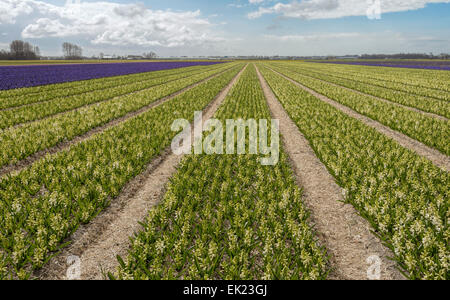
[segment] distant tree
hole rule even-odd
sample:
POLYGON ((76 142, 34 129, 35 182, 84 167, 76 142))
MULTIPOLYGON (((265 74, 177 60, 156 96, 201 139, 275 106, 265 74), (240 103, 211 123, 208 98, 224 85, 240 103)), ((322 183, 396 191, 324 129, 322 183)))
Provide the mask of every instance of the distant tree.
POLYGON ((33 47, 30 43, 19 40, 16 40, 10 43, 10 57, 11 59, 22 60, 29 60, 36 59, 39 57, 36 53, 36 51, 40 52, 38 47, 33 47))
POLYGON ((66 57, 66 58, 70 56, 71 52, 71 44, 66 42, 65 41, 62 45, 63 53, 64 57, 66 57))
POLYGON ((20 55, 24 50, 24 42, 19 40, 14 40, 16 41, 11 42, 10 47, 10 53, 13 55, 20 55))
POLYGON ((10 53, 4 50, 0 50, 0 60, 9 60, 11 57, 10 53))
POLYGON ((150 53, 144 53, 143 56, 145 59, 155 59, 157 57, 156 53, 152 52, 148 52, 150 53))
POLYGON ((34 47, 34 52, 37 58, 40 58, 41 54, 40 52, 40 48, 37 46, 34 47))
POLYGON ((65 58, 66 59, 70 60, 81 59, 82 57, 82 49, 80 46, 66 42, 62 44, 63 53, 65 58))

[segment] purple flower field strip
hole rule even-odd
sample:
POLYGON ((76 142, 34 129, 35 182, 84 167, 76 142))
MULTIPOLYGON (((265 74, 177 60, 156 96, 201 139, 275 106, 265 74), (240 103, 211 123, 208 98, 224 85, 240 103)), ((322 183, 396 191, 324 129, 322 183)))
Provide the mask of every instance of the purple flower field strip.
POLYGON ((117 76, 79 81, 32 87, 0 91, 0 111, 4 109, 26 105, 35 103, 48 101, 53 99, 73 96, 116 87, 146 81, 153 79, 159 79, 170 76, 185 74, 185 75, 205 72, 209 70, 220 69, 230 64, 218 64, 209 66, 197 66, 166 70, 117 76))
POLYGON ((207 66, 220 63, 221 62, 145 62, 141 63, 121 63, 99 64, 56 65, 18 66, 10 66, 0 67, 0 90, 6 90, 52 84, 69 82, 109 77, 157 71, 181 68, 195 66, 207 66))
POLYGON ((406 61, 402 62, 398 61, 392 62, 387 61, 385 62, 355 62, 351 61, 347 62, 337 61, 321 62, 319 63, 323 63, 337 64, 356 65, 368 66, 383 67, 405 68, 416 69, 439 70, 445 70, 450 71, 450 62, 444 61, 435 62, 421 61, 406 61))

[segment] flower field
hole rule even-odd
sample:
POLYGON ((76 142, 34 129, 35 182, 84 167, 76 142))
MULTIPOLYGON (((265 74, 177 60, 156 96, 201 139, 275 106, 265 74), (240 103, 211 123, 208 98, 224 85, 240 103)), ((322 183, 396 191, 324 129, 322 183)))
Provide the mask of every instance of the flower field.
MULTIPOLYGON (((286 157, 283 152, 280 163, 276 167, 262 166, 250 155, 218 155, 188 156, 182 163, 181 167, 171 182, 162 204, 151 212, 143 231, 132 241, 132 249, 126 263, 122 265, 118 275, 122 279, 243 279, 324 279, 327 273, 326 258, 325 253, 317 243, 312 230, 308 224, 308 214, 302 202, 301 190, 296 185, 286 157)), ((240 118, 267 119, 270 115, 254 67, 248 67, 217 113, 217 117, 222 120, 240 118)))
MULTIPOLYGON (((370 97, 370 95, 362 95, 341 87, 330 86, 327 82, 320 81, 288 70, 283 70, 284 74, 312 89, 332 99, 349 107, 358 112, 384 124, 438 150, 447 155, 450 155, 450 146, 448 142, 450 139, 450 124, 448 120, 444 120, 424 115, 419 112, 409 110, 405 108, 396 106, 394 102, 386 102, 370 97)), ((440 114, 446 117, 450 116, 450 103, 443 100, 427 99, 423 99, 421 103, 425 111, 435 110, 440 114)), ((404 104, 413 105, 405 100, 404 104)), ((402 99, 397 95, 396 99, 402 99)))
POLYGON ((0 90, 4 90, 67 82, 117 76, 154 71, 163 70, 174 69, 199 65, 211 65, 218 62, 153 62, 147 63, 142 62, 138 63, 120 63, 100 64, 56 65, 48 66, 44 65, 24 66, 4 66, 0 67, 0 90))
POLYGON ((378 279, 394 278, 421 280, 450 280, 450 173, 450 74, 447 70, 300 62, 277 61, 193 62, 175 62, 0 66, 0 279, 67 279, 66 256, 80 256, 81 277, 120 280, 284 280, 368 279, 371 258, 379 256, 378 279), (244 126, 244 136, 231 132, 232 147, 242 144, 246 153, 230 152, 217 140, 208 140, 219 129, 193 132, 194 142, 199 138, 215 146, 216 153, 198 153, 190 150, 180 156, 173 151, 174 139, 180 131, 173 130, 174 120, 185 120, 186 124, 194 124, 196 112, 202 112, 221 124, 234 120, 274 121, 273 99, 285 114, 278 121, 280 138, 272 131, 265 142, 271 145, 281 140, 275 165, 262 165, 261 155, 252 153, 252 146, 266 155, 263 143, 253 144, 250 138, 251 126, 244 126), (297 153, 307 153, 318 160, 312 169, 303 169, 304 162, 296 161, 297 153), (329 207, 324 200, 334 199, 346 212, 329 207), (349 228, 348 239, 341 240, 336 228, 349 228), (318 218, 329 218, 329 229, 316 225, 318 218), (293 136, 306 142, 292 151, 293 136), (130 228, 116 228, 115 220, 126 220, 130 228), (316 190, 318 182, 335 188, 325 191, 316 190), (357 233, 350 230, 356 223, 362 230, 357 233))
POLYGON ((450 70, 450 63, 446 60, 434 60, 436 61, 430 60, 412 60, 408 61, 396 60, 388 61, 390 60, 381 60, 379 61, 366 61, 360 62, 352 61, 348 62, 336 61, 329 63, 340 64, 358 65, 367 66, 392 67, 401 68, 421 69, 438 70, 450 70))
POLYGON ((392 249, 398 262, 413 279, 428 278, 448 278, 449 250, 448 239, 449 229, 447 224, 450 184, 449 173, 438 168, 412 152, 399 146, 391 140, 313 97, 267 69, 262 68, 263 73, 277 96, 301 131, 310 141, 317 154, 346 192, 346 201, 350 202, 373 225, 381 239, 392 249))

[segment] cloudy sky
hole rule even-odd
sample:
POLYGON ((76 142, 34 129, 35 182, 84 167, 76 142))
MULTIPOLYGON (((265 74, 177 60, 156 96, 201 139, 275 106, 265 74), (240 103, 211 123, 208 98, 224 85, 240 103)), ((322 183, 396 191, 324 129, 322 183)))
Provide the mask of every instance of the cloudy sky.
POLYGON ((112 1, 102 0, 0 0, 0 49, 7 49, 9 42, 15 39, 22 39, 39 46, 43 55, 61 55, 61 44, 66 41, 76 43, 83 47, 85 55, 112 54, 139 54, 153 50, 161 56, 241 55, 334 55, 372 53, 423 52, 441 53, 450 51, 450 0, 229 0, 116 0, 112 1))

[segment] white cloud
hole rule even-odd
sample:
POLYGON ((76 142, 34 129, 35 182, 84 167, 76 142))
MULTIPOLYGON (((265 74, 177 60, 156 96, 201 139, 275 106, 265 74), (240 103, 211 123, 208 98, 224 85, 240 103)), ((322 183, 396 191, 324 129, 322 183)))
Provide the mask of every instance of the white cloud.
POLYGON ((228 7, 239 8, 244 8, 248 7, 252 5, 260 5, 266 2, 272 2, 276 0, 248 0, 248 4, 247 2, 241 3, 242 2, 235 3, 231 3, 227 4, 228 7))
POLYGON ((15 19, 20 15, 26 15, 32 13, 34 9, 29 4, 27 1, 12 1, 6 0, 4 1, 0 1, 0 24, 13 24, 15 23, 15 19))
MULTIPOLYGON (((312 19, 333 19, 351 16, 363 16, 367 15, 368 9, 378 1, 376 0, 304 0, 300 1, 293 1, 287 4, 283 3, 278 3, 269 7, 260 7, 257 11, 249 13, 248 18, 253 19, 258 18, 266 14, 277 14, 289 18, 312 19)), ((420 9, 425 7, 429 3, 450 3, 450 0, 381 0, 381 13, 397 12, 420 9)))
POLYGON ((168 10, 152 10, 147 8, 142 4, 121 4, 104 1, 94 2, 68 1, 63 5, 59 6, 36 0, 0 0, 0 24, 9 23, 13 25, 18 17, 32 15, 37 17, 22 30, 22 38, 67 37, 80 36, 88 38, 93 44, 153 46, 172 47, 191 46, 202 45, 223 40, 213 32, 214 25, 206 18, 202 18, 200 11, 192 11, 176 12, 168 10))

